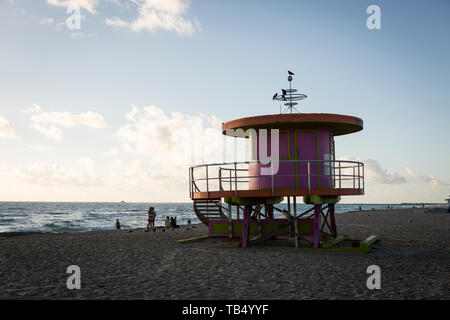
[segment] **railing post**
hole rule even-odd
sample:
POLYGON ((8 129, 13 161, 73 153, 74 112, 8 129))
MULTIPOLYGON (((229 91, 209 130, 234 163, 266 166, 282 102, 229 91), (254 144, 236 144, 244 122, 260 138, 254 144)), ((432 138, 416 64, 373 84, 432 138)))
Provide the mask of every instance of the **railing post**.
POLYGON ((360 166, 358 162, 358 189, 360 189, 360 166))
MULTIPOLYGON (((334 189, 336 185, 335 182, 335 162, 334 160, 330 163, 332 163, 332 174, 331 172, 332 176, 333 183, 333 187, 334 189)), ((331 171, 331 168, 330 169, 331 171)))
POLYGON ((359 180, 360 178, 361 180, 361 176, 359 170, 359 168, 360 166, 358 162, 358 189, 361 189, 361 184, 359 180))
POLYGON ((364 164, 362 164, 362 175, 363 189, 363 191, 365 187, 364 176, 364 164))
POLYGON ((339 196, 341 193, 341 161, 339 161, 339 196))
POLYGON ((208 165, 205 166, 206 170, 206 182, 207 196, 209 199, 209 184, 208 169, 208 165))
POLYGON ((296 196, 293 197, 294 215, 294 223, 295 223, 294 227, 295 235, 295 247, 298 248, 298 231, 297 214, 296 197, 296 196))
POLYGON ((219 189, 220 191, 224 190, 222 188, 222 176, 221 172, 222 170, 219 166, 219 189))
POLYGON ((231 239, 233 235, 233 231, 232 214, 232 205, 230 204, 228 204, 229 214, 229 238, 231 239))
POLYGON ((352 171, 353 169, 353 174, 352 178, 353 182, 353 189, 355 189, 355 168, 353 165, 352 171))
POLYGON ((272 161, 271 163, 271 182, 272 196, 274 196, 274 175, 272 161))
POLYGON ((308 176, 308 194, 310 195, 311 188, 310 181, 310 161, 307 162, 308 176))
POLYGON ((239 196, 238 195, 237 188, 237 164, 235 161, 234 165, 235 181, 235 197, 239 196))
POLYGON ((191 200, 192 198, 192 179, 191 172, 192 168, 189 168, 189 196, 191 200))

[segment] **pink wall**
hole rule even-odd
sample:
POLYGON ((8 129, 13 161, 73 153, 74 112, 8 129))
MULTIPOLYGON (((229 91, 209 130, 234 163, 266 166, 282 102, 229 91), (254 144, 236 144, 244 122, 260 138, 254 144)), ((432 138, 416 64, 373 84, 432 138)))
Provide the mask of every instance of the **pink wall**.
MULTIPOLYGON (((279 160, 324 160, 324 154, 330 154, 332 147, 330 144, 330 130, 326 128, 288 128, 290 129, 280 129, 279 154, 279 160)), ((307 163, 285 162, 280 162, 279 169, 273 178, 275 188, 308 188, 307 167, 307 163)), ((310 162, 310 174, 320 176, 310 176, 310 182, 311 188, 326 187, 331 187, 333 183, 331 175, 324 175, 325 168, 323 163, 310 162)), ((270 175, 266 177, 250 178, 250 189, 264 189, 272 187, 272 178, 270 175)), ((249 165, 249 175, 254 176, 261 175, 261 169, 263 165, 255 163, 249 165)), ((252 141, 257 144, 257 152, 256 157, 259 161, 259 138, 252 141)), ((268 154, 271 155, 271 144, 269 137, 268 142, 268 154)))

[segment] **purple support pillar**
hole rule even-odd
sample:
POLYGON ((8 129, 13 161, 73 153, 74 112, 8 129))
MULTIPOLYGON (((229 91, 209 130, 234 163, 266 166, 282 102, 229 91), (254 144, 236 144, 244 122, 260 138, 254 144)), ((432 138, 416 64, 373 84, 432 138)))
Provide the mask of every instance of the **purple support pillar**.
POLYGON ((314 226, 313 244, 314 248, 319 248, 320 240, 320 236, 321 216, 321 205, 316 205, 318 204, 314 205, 314 210, 315 214, 314 221, 314 226))
POLYGON ((335 219, 335 204, 333 203, 334 204, 329 204, 329 213, 330 217, 331 229, 332 235, 334 238, 337 237, 337 231, 335 219))
POLYGON ((250 205, 246 205, 244 211, 243 227, 242 242, 242 247, 245 248, 248 246, 249 236, 249 225, 250 219, 251 207, 250 205))
POLYGON ((266 211, 267 211, 266 213, 269 219, 274 219, 273 206, 272 204, 268 204, 267 206, 266 204, 266 211))
MULTIPOLYGON (((274 218, 274 211, 273 206, 272 204, 268 204, 267 206, 266 204, 266 211, 267 219, 273 220, 274 218)), ((277 238, 275 236, 271 236, 270 235, 269 239, 273 240, 277 238)))

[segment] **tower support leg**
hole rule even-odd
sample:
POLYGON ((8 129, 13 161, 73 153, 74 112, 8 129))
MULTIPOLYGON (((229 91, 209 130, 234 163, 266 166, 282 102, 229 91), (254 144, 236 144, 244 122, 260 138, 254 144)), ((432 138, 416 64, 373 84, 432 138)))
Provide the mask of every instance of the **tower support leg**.
POLYGON ((242 243, 242 247, 245 248, 248 246, 249 236, 249 226, 251 210, 251 206, 250 205, 246 205, 244 209, 244 217, 243 226, 242 243))
POLYGON ((332 230, 331 231, 333 237, 336 238, 337 236, 337 231, 335 219, 335 205, 334 203, 330 203, 329 206, 329 212, 331 227, 332 230))
MULTIPOLYGON (((267 219, 273 220, 274 218, 274 212, 273 205, 271 204, 267 204, 266 207, 266 213, 267 219)), ((276 239, 276 236, 271 236, 268 238, 272 240, 276 239)))
POLYGON ((319 204, 315 204, 314 207, 314 212, 315 212, 313 229, 314 233, 313 238, 313 244, 314 248, 319 248, 320 241, 320 237, 321 217, 322 212, 321 208, 321 205, 319 204))
POLYGON ((266 213, 268 218, 270 219, 274 219, 274 212, 273 205, 271 204, 267 204, 266 207, 266 213))

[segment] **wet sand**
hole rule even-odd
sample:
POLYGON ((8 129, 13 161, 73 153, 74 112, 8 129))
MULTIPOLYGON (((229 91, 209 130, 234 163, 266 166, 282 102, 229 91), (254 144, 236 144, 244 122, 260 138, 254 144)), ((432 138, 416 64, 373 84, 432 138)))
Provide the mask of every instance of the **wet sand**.
POLYGON ((450 214, 437 212, 424 212, 424 208, 387 211, 367 211, 337 214, 338 233, 347 235, 353 239, 364 239, 372 234, 378 235, 382 242, 369 254, 353 253, 322 253, 293 250, 282 250, 261 245, 253 246, 246 249, 232 247, 227 239, 209 239, 177 245, 176 240, 205 235, 208 229, 201 224, 188 231, 185 227, 178 229, 145 233, 142 229, 128 230, 54 234, 0 234, 0 299, 277 299, 450 299, 450 214), (81 269, 81 290, 68 290, 66 286, 67 275, 66 270, 69 265, 78 265, 81 269), (381 268, 381 290, 369 290, 366 285, 368 266, 376 264, 381 268))

